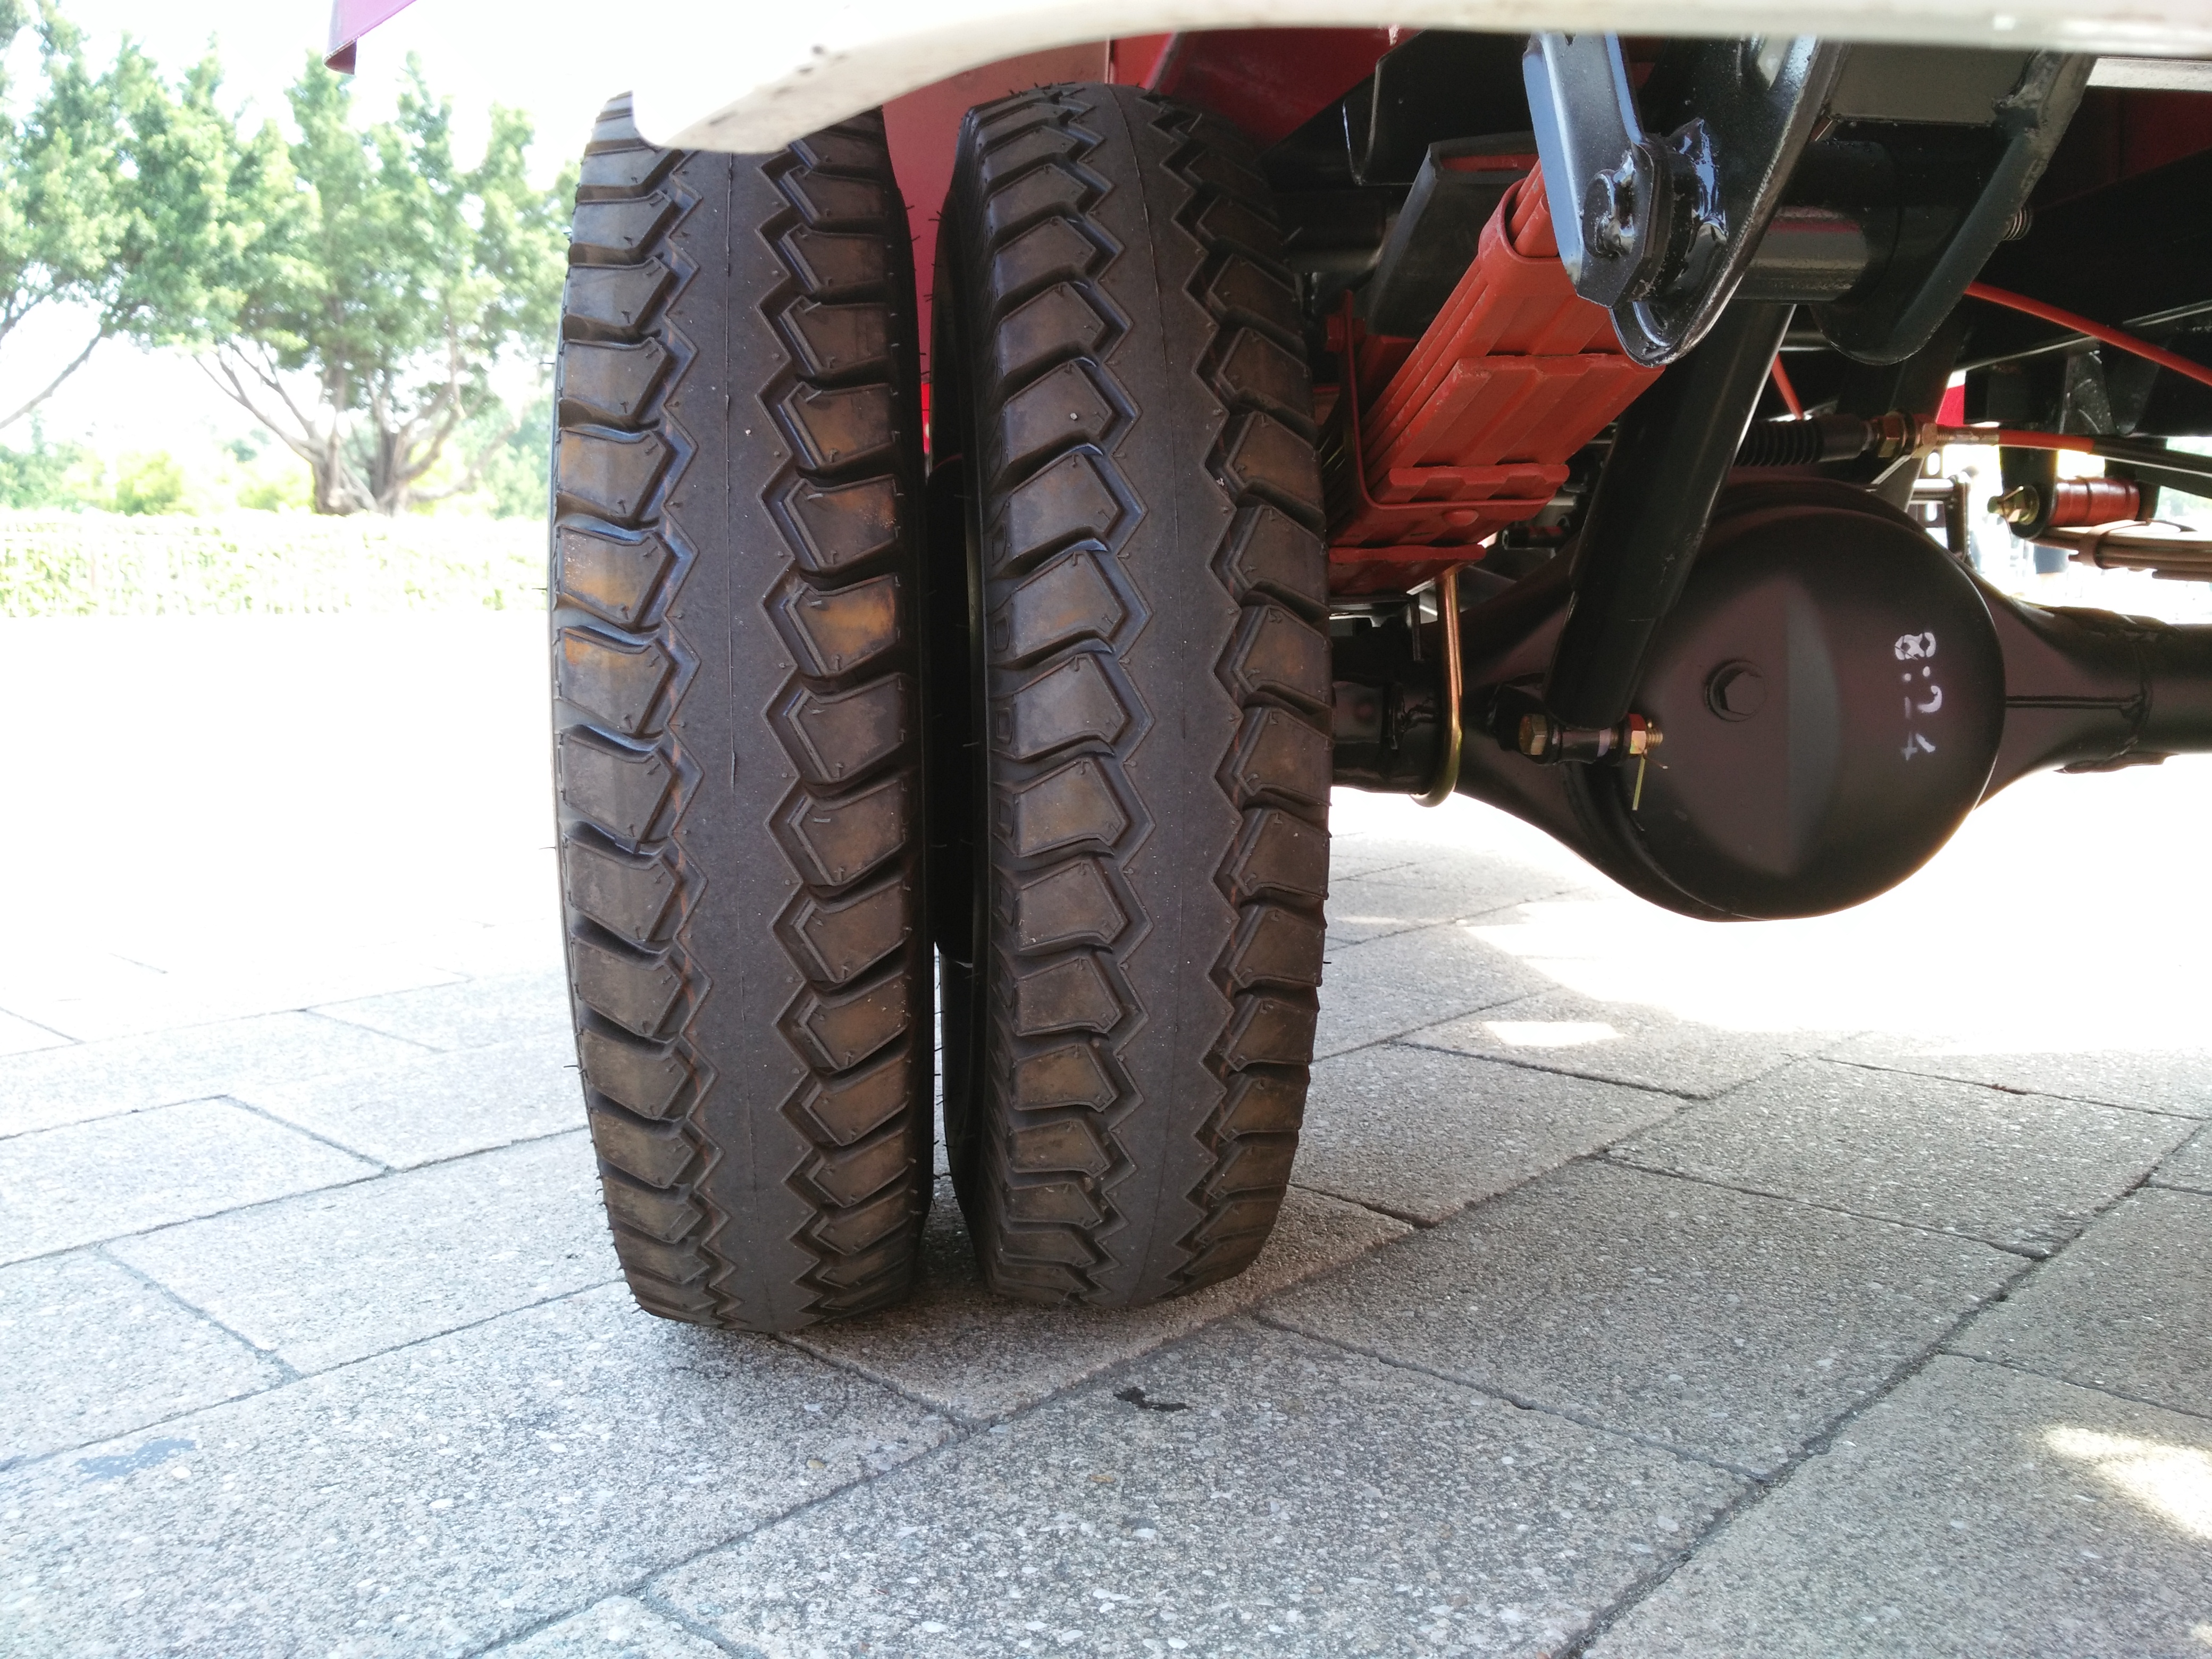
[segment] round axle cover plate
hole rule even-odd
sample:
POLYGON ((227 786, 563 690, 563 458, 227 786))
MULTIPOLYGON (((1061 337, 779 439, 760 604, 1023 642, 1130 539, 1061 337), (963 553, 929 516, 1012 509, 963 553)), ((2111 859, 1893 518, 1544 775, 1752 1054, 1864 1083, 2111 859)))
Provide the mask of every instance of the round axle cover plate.
POLYGON ((1620 825, 1640 844, 1640 858, 1699 904, 1740 917, 1803 916, 1853 905, 1901 881, 1942 846, 1978 800, 1993 764, 2005 720, 2002 651, 1985 605, 1970 577, 1908 519, 1859 489, 1812 481, 1775 482, 1724 495, 1683 597, 1660 630, 1634 707, 1662 732, 1632 813, 1633 764, 1619 768, 1620 825))

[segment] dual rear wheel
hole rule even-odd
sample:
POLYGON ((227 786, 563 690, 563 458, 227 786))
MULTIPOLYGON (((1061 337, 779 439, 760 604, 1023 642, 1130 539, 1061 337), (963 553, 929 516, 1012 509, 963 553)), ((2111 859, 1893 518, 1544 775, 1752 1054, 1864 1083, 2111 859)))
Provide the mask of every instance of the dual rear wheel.
POLYGON ((908 234, 879 121, 864 117, 763 157, 656 151, 610 106, 584 162, 559 368, 553 605, 561 856, 580 1056, 617 1245, 640 1303, 672 1318, 775 1331, 884 1305, 908 1289, 931 1192, 932 979, 940 990, 945 1130, 954 1183, 986 1279, 1003 1292, 1048 1302, 1127 1306, 1195 1289, 1247 1266, 1273 1227, 1297 1141, 1320 976, 1330 761, 1324 555, 1307 368, 1267 193, 1241 137, 1205 116, 1127 88, 1056 87, 969 116, 940 233, 926 483, 908 234))

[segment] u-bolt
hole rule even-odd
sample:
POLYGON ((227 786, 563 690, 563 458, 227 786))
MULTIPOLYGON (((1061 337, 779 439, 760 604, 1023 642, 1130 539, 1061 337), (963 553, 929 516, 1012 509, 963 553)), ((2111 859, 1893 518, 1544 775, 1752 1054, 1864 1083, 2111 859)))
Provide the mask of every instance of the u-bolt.
POLYGON ((1460 769, 1462 744, 1461 707, 1462 669, 1459 611, 1456 598, 1457 565, 1446 568, 1435 580, 1442 628, 1443 655, 1441 668, 1443 697, 1443 744, 1434 779, 1428 791, 1418 798, 1423 805, 1435 808, 1450 799, 1455 792, 1460 769))

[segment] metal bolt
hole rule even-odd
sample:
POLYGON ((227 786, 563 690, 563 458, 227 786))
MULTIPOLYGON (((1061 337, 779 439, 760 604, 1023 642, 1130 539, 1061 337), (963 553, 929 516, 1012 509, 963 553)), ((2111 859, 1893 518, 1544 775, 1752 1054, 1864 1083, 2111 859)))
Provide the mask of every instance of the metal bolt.
POLYGON ((1583 210, 1585 240, 1590 250, 1604 258, 1619 258, 1632 250, 1637 232, 1634 155, 1626 154, 1614 169, 1597 174, 1592 180, 1586 195, 1583 210))
POLYGON ((1550 735, 1548 721, 1545 716, 1533 714, 1522 716, 1518 731, 1518 746, 1520 752, 1531 757, 1540 757, 1546 752, 1550 735))
POLYGON ((1708 678, 1705 698, 1711 711, 1723 720, 1739 721, 1749 719, 1762 708, 1767 694, 1764 678, 1752 664, 1740 661, 1723 664, 1708 678))
POLYGON ((2033 485, 2021 485, 1988 502, 1989 510, 2008 524, 2023 525, 2033 523, 2041 514, 2042 507, 2039 493, 2033 485))

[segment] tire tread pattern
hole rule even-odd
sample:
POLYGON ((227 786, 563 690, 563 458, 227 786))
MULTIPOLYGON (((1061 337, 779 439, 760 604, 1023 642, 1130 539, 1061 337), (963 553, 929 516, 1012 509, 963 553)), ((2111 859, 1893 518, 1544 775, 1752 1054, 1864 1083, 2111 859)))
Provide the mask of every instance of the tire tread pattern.
POLYGON ((911 335, 906 229, 878 117, 860 117, 761 158, 656 150, 638 137, 623 99, 603 112, 581 168, 557 391, 553 565, 557 787, 571 981, 588 1114, 617 1250, 640 1304, 670 1318, 749 1329, 783 1329, 884 1304, 907 1291, 928 1194, 927 969, 920 936, 919 734, 912 703, 914 530, 903 525, 919 464, 911 335), (742 877, 770 896, 752 948, 782 954, 799 987, 781 1016, 734 1031, 707 1017, 743 975, 725 927, 710 947, 702 932, 710 886, 732 901, 742 877), (782 691, 757 712, 689 702, 721 605, 750 604, 740 641, 789 659, 782 691), (772 248, 784 274, 766 294, 737 292, 686 245, 692 221, 705 238, 752 235, 772 248), (755 759, 781 745, 794 781, 775 799, 736 798, 752 823, 712 823, 708 781, 776 773, 755 759), (764 481, 765 513, 787 545, 762 551, 730 535, 721 492, 764 481), (767 1184, 789 1195, 752 1213, 726 1195, 767 1184), (686 430, 691 407, 717 411, 720 437, 686 430), (720 415, 754 396, 752 414, 720 415))
POLYGON ((1020 94, 970 113, 953 208, 974 248, 961 276, 970 289, 987 638, 992 941, 982 1090, 990 1102, 971 1213, 988 1277, 1003 1291, 1044 1301, 1122 1304, 1194 1291, 1247 1267, 1270 1233, 1296 1146, 1311 1047, 1326 894, 1328 672, 1321 509, 1307 366, 1273 215, 1246 140, 1211 117, 1132 88, 1060 86, 1020 94), (1176 417, 1139 408, 1128 376, 1160 376, 1150 319, 1124 315, 1104 278, 1120 262, 1150 260, 1161 274, 1163 304, 1201 307, 1210 344, 1170 383, 1164 400, 1215 435, 1204 463, 1224 532, 1217 547, 1172 550, 1211 574, 1227 625, 1212 719, 1231 733, 1211 781, 1235 834, 1209 854, 1185 820, 1170 856, 1203 852, 1204 864, 1174 875, 1176 916, 1149 913, 1129 873, 1159 826, 1133 775, 1164 711, 1147 705, 1136 647, 1168 595, 1206 575, 1143 575, 1127 547, 1150 512, 1129 461, 1133 428, 1176 417), (1171 999, 1224 1009, 1199 1081, 1153 1059, 1138 1066, 1131 1045, 1171 999), (1152 960, 1211 927, 1228 939, 1219 959, 1195 965, 1212 996, 1176 998, 1152 960), (1146 191, 1150 247, 1118 241, 1101 204, 1128 190, 1146 191), (1185 1192, 1157 1190, 1166 1169, 1199 1172, 1185 1192))

